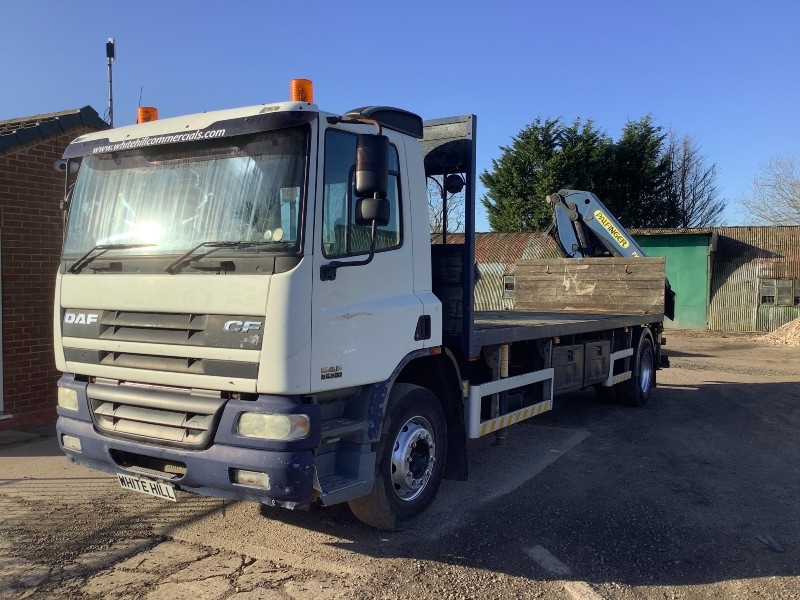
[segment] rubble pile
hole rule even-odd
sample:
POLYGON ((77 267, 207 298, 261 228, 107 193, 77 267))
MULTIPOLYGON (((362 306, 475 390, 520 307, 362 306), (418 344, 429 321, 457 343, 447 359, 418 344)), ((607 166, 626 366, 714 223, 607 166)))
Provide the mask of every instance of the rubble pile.
POLYGON ((777 345, 784 345, 794 347, 800 347, 800 317, 785 324, 774 331, 764 336, 764 340, 777 345))

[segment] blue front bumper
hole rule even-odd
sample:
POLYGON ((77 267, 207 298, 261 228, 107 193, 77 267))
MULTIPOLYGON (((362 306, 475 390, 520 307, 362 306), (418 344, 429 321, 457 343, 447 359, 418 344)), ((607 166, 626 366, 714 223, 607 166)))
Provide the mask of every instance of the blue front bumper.
MULTIPOLYGON (((181 476, 166 480, 180 489, 199 494, 229 499, 257 501, 265 504, 296 508, 307 506, 311 502, 314 473, 314 457, 308 440, 297 449, 297 444, 284 444, 285 449, 277 449, 246 447, 241 443, 248 441, 240 436, 231 435, 230 425, 240 411, 234 402, 225 408, 214 442, 208 448, 196 450, 141 442, 104 435, 98 432, 83 408, 74 416, 59 408, 57 427, 59 445, 71 460, 90 468, 110 473, 140 474, 116 463, 114 457, 124 453, 186 465, 186 472, 181 476), (266 473, 269 479, 269 488, 262 488, 233 483, 232 469, 238 469, 266 473), (63 446, 63 434, 79 438, 82 450, 78 453, 63 446)), ((252 445, 266 445, 258 440, 254 440, 252 445)))

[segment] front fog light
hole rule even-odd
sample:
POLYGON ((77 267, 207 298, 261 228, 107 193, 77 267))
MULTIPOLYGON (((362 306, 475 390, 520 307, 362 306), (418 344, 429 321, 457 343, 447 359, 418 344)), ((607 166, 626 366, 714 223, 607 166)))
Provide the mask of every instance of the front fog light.
POLYGON ((81 452, 82 450, 80 439, 76 437, 68 435, 62 435, 62 443, 65 448, 77 452, 81 452))
POLYGON ((307 436, 310 430, 310 419, 306 414, 284 415, 265 414, 255 413, 242 413, 238 419, 237 430, 240 435, 247 437, 286 441, 299 439, 307 436))
POLYGON ((65 409, 76 411, 78 410, 78 395, 76 390, 59 386, 58 391, 58 406, 65 409))
POLYGON ((232 478, 233 482, 242 485, 253 487, 257 487, 269 489, 270 485, 269 477, 267 473, 250 471, 238 469, 232 469, 232 478))

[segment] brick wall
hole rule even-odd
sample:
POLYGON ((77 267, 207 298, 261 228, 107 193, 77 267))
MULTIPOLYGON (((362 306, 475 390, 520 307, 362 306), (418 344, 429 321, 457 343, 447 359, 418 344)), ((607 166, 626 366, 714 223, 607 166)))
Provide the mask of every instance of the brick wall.
POLYGON ((64 174, 52 170, 53 161, 59 159, 68 143, 80 135, 95 129, 80 127, 65 133, 12 149, 0 156, 0 219, 2 286, 3 413, 13 416, 0 421, 0 430, 31 428, 53 423, 56 418, 56 383, 60 375, 54 364, 52 324, 55 279, 62 243, 62 216, 59 206, 64 190, 64 174))

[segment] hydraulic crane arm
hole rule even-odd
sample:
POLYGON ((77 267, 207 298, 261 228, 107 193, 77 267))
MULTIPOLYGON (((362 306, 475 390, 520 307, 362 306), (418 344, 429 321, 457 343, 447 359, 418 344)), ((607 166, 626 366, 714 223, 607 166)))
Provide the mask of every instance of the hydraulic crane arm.
MULTIPOLYGON (((626 257, 644 257, 646 253, 594 193, 577 190, 562 190, 546 198, 553 208, 556 237, 567 257, 593 257, 607 255, 626 257)), ((674 320, 675 294, 671 289, 668 279, 665 278, 665 292, 664 315, 674 320)))
POLYGON ((547 197, 553 207, 558 239, 567 255, 571 257, 589 257, 610 254, 614 256, 646 256, 645 252, 594 193, 575 190, 562 190, 547 197))

